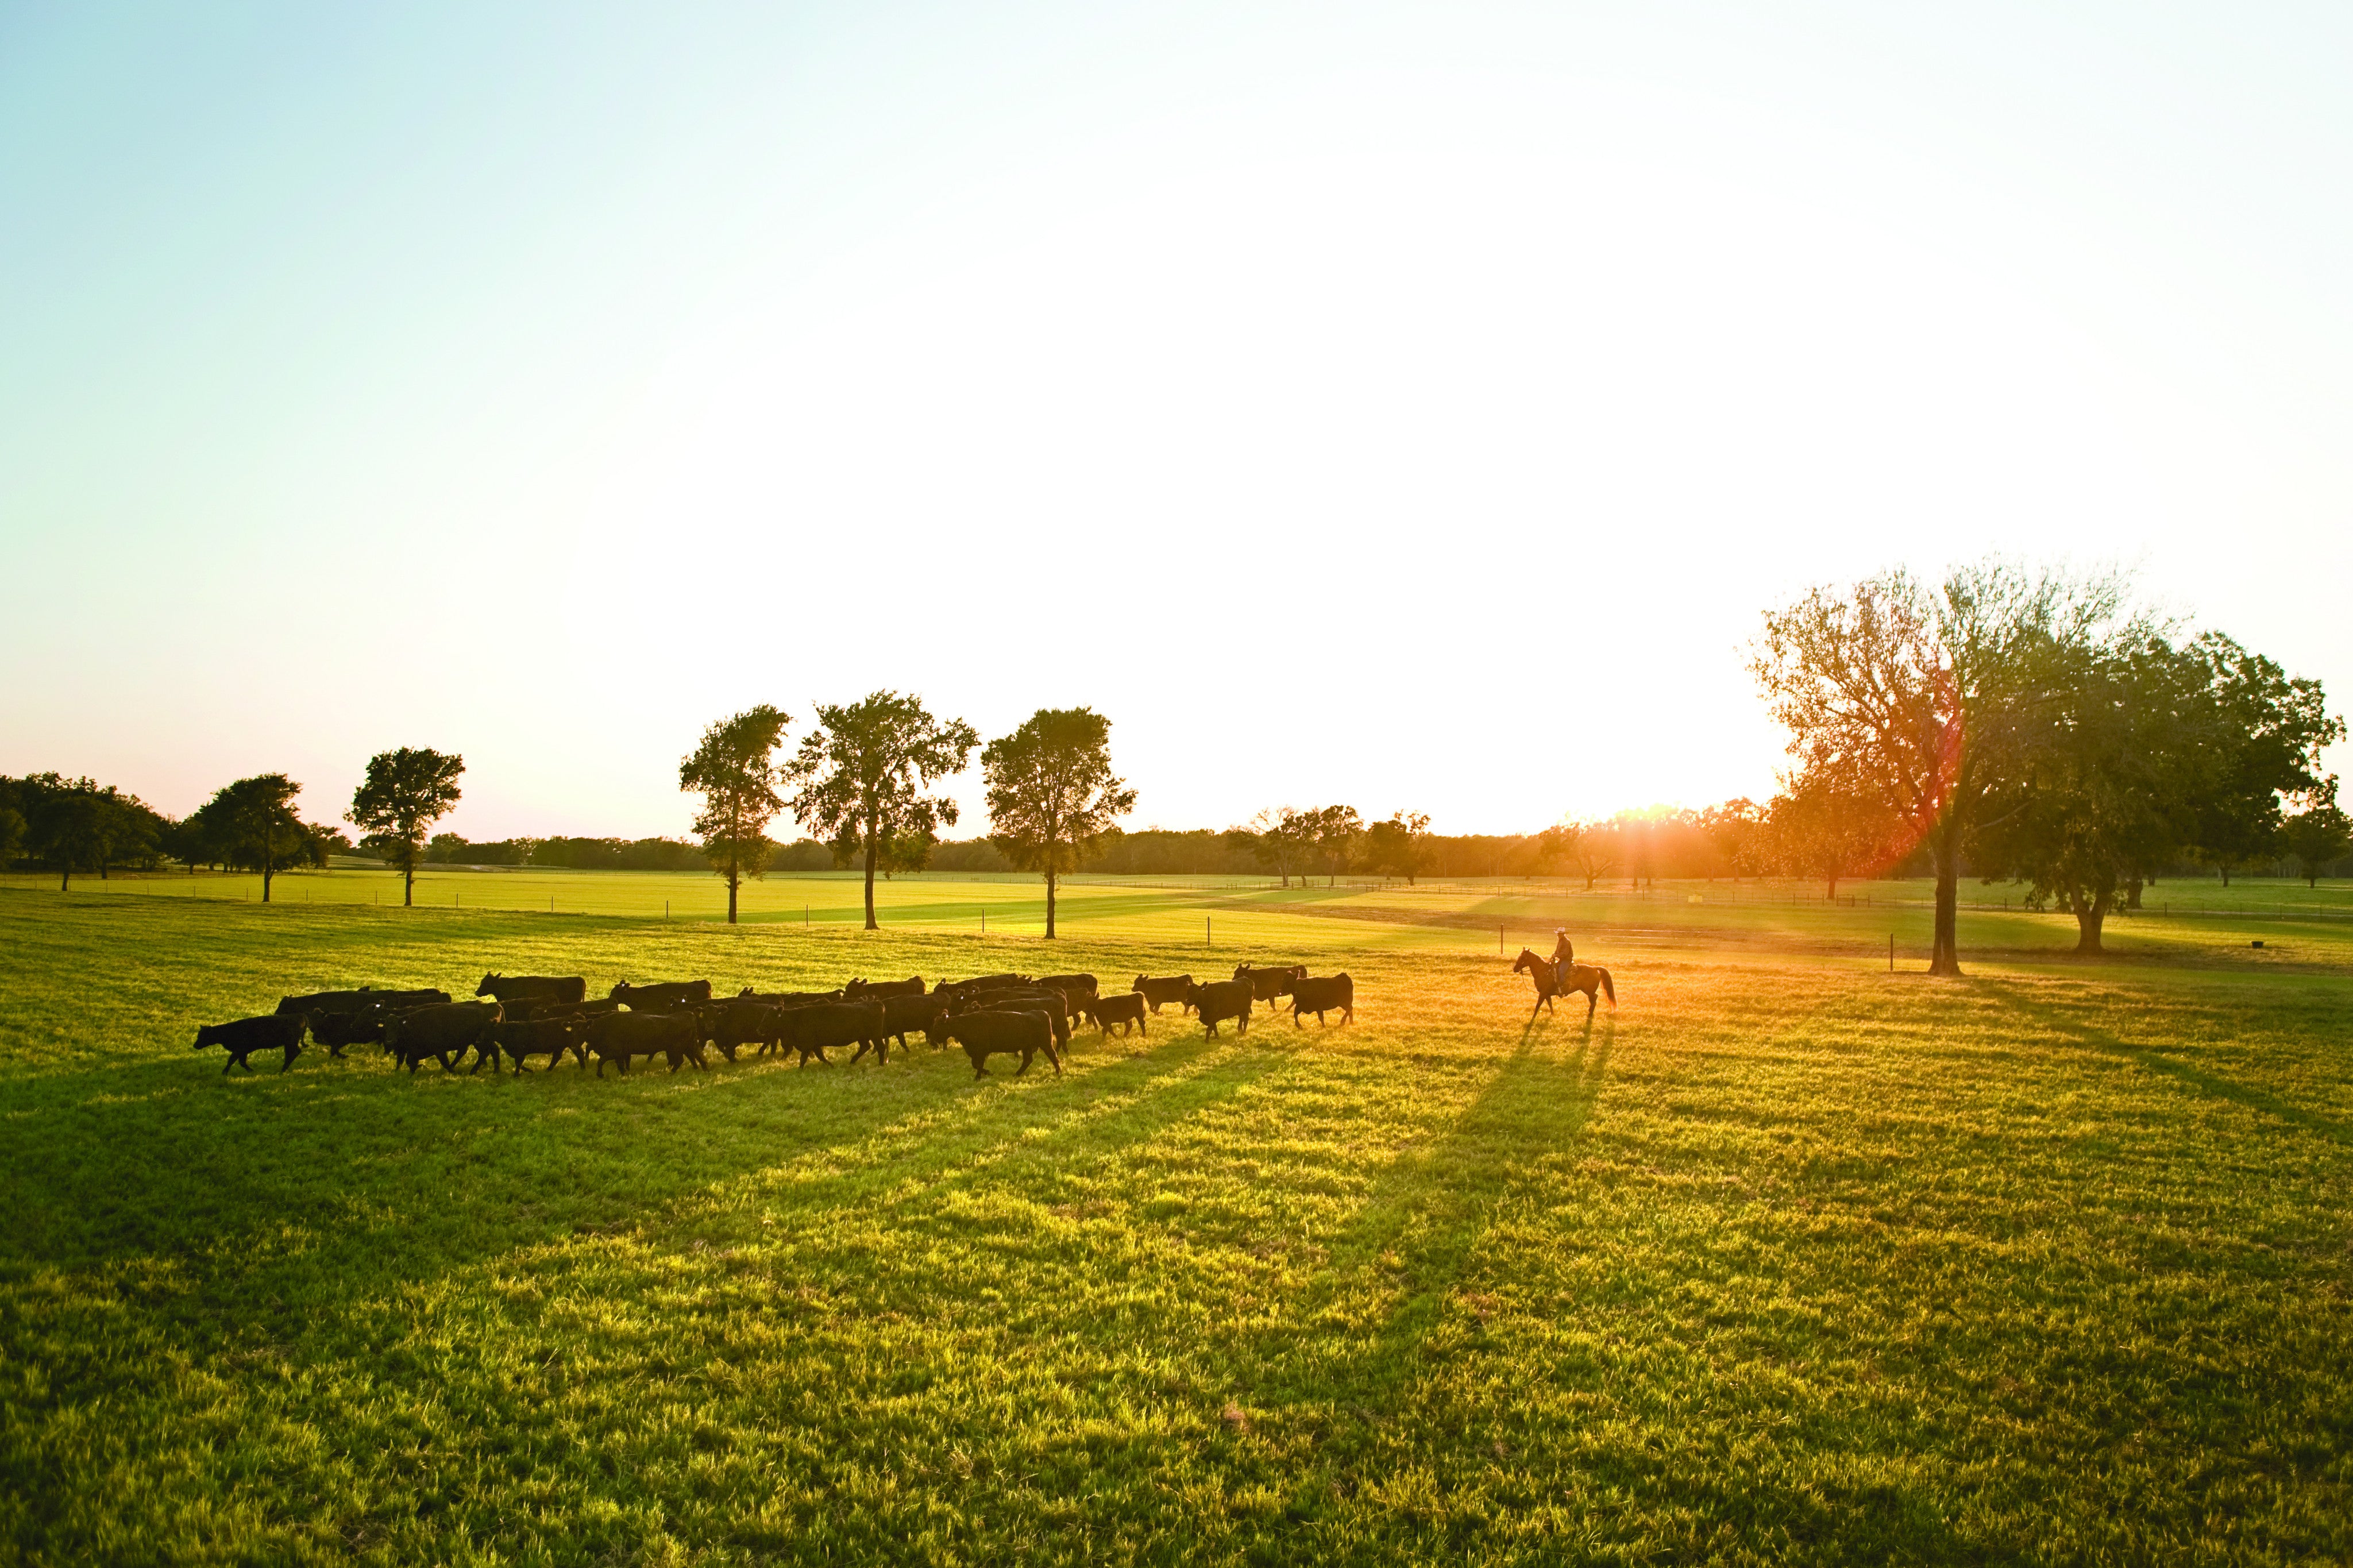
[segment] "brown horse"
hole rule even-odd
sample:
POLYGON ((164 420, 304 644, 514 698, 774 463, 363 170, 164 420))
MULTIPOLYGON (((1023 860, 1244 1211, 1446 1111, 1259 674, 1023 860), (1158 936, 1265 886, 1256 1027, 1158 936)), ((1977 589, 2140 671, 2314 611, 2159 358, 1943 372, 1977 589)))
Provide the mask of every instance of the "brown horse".
POLYGON ((1566 984, 1562 983, 1555 963, 1525 948, 1512 968, 1514 973, 1531 973, 1535 987, 1536 1002, 1531 1012, 1532 1021, 1537 1009, 1551 1011, 1554 997, 1558 994, 1581 992, 1588 997, 1588 1022, 1591 1020, 1600 994, 1606 994, 1615 1009, 1616 1004, 1614 986, 1609 970, 1599 966, 1571 963, 1567 967, 1566 984))

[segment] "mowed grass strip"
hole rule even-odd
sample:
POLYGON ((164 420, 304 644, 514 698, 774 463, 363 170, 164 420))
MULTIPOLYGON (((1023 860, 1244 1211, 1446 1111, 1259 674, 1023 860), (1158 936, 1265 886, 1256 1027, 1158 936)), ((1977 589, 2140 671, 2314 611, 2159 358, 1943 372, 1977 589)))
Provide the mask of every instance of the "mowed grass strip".
POLYGON ((1079 917, 1063 943, 506 915, 0 897, 0 1537, 26 1558, 191 1561, 1195 1562, 2330 1559, 2353 1553, 2353 983, 2341 972, 2263 970, 2216 942, 2200 967, 2016 963, 1943 984, 1824 951, 1827 935, 1578 934, 1619 978, 1621 1009, 1524 1023, 1530 990, 1472 936, 1370 911, 1351 916, 1246 910, 1264 951, 1357 976, 1357 1025, 1270 1024, 1214 1041, 1166 1011, 1142 1040, 1082 1038, 1065 1074, 975 1081, 961 1058, 917 1050, 879 1069, 741 1064, 708 1073, 411 1079, 365 1056, 229 1079, 186 1047, 195 1021, 269 1005, 281 991, 368 980, 468 988, 485 968, 785 984, 1001 967, 1212 972, 1205 955, 1079 917))

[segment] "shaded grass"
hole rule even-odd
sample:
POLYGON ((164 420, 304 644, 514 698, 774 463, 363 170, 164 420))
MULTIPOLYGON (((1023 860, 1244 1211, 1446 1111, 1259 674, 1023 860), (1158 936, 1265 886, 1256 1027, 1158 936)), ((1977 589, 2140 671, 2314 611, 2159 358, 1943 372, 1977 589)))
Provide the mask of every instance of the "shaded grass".
MULTIPOLYGON (((486 967, 791 984, 864 973, 1046 965, 1042 943, 510 915, 0 899, 0 1537, 21 1555, 113 1560, 1156 1562, 2313 1559, 2351 1552, 2352 986, 2342 973, 2039 963, 1939 983, 1810 951, 1822 931, 1579 935, 1620 976, 1620 1011, 1525 1023, 1527 988, 1489 953, 1409 919, 1325 919, 1274 902, 1235 918, 1283 953, 1357 975, 1360 1024, 1208 1041, 1165 1013, 1145 1040, 1082 1044, 1066 1076, 985 1080, 928 1052, 851 1070, 747 1063, 704 1077, 409 1079, 363 1060, 230 1080, 184 1047, 194 1024, 318 984, 470 982, 486 967)), ((1204 963, 1107 910, 1050 955, 1111 976, 1204 963)))

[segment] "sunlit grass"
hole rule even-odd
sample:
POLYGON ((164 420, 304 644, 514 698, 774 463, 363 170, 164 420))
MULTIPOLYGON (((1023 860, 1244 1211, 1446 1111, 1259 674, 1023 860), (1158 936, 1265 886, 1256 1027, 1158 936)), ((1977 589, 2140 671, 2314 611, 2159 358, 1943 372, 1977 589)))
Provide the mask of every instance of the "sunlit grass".
MULTIPOLYGON (((2353 1552, 2352 931, 2319 919, 2152 917, 2126 924, 2114 963, 2071 962, 2068 921, 1994 910, 1964 919, 1965 982, 1885 973, 1886 910, 1486 889, 1310 889, 1250 897, 1137 888, 1072 889, 1054 948, 1017 929, 1035 882, 899 880, 883 890, 892 930, 857 931, 855 882, 772 879, 762 896, 813 903, 811 924, 195 900, 161 894, 0 892, 0 1535, 22 1556, 94 1560, 873 1562, 2307 1560, 2353 1552), (366 981, 467 987, 486 968, 774 985, 1005 967, 1219 972, 1240 956, 1293 958, 1357 976, 1360 1023, 1345 1030, 1269 1023, 1215 1043, 1166 1013, 1145 1040, 1081 1043, 1064 1075, 975 1082, 962 1060, 919 1051, 881 1069, 723 1066, 711 1074, 409 1079, 364 1058, 230 1079, 186 1047, 195 1023, 269 1005, 281 991, 366 981), (1621 1009, 1525 1024, 1530 991, 1498 958, 1564 917, 1618 979, 1621 1009), (992 909, 991 936, 917 920, 961 900, 992 909)), ((577 879, 582 898, 642 899, 638 879, 577 879)))

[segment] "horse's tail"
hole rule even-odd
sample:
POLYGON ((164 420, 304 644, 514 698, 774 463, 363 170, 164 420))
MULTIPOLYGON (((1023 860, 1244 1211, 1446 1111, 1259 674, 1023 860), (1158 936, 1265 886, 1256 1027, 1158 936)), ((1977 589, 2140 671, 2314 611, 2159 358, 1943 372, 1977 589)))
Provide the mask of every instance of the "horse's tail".
POLYGON ((1599 968, 1599 972, 1602 988, 1614 1008, 1618 1005, 1609 971, 1605 968, 1599 968))

